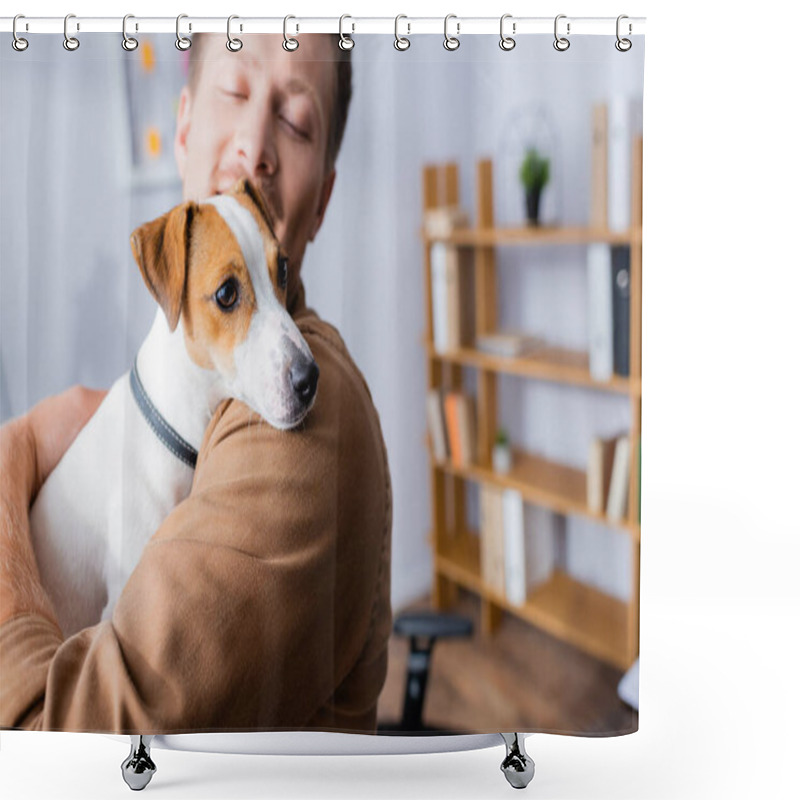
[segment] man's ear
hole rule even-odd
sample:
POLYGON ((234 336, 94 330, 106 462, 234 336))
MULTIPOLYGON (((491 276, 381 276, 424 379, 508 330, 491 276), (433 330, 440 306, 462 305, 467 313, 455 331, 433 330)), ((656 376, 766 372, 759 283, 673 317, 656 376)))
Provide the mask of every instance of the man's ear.
POLYGON ((187 155, 187 137, 189 132, 192 100, 191 94, 188 86, 184 86, 180 94, 176 128, 174 140, 174 153, 179 174, 182 181, 185 179, 185 167, 187 155))
POLYGON ((174 331, 179 320, 184 296, 188 266, 191 222, 198 206, 193 202, 186 202, 176 207, 166 214, 137 228, 131 236, 131 248, 142 275, 151 293, 164 311, 170 331, 174 331))
POLYGON ((314 227, 311 234, 310 241, 313 241, 318 231, 322 224, 324 217, 332 192, 336 176, 336 171, 334 167, 328 175, 324 183, 322 188, 314 227))

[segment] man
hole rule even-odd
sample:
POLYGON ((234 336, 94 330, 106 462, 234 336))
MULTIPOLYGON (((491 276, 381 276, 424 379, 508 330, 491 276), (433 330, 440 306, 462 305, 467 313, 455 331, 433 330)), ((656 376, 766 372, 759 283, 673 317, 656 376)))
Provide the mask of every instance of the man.
POLYGON ((377 698, 384 681, 391 620, 389 593, 391 494, 386 456, 378 418, 365 383, 335 330, 306 307, 299 271, 305 249, 321 226, 335 179, 334 162, 342 136, 350 93, 349 67, 332 36, 303 36, 300 53, 284 52, 280 37, 250 36, 239 53, 228 53, 222 36, 196 37, 188 85, 181 94, 174 148, 186 199, 198 200, 229 188, 239 177, 249 177, 260 188, 273 212, 277 234, 289 256, 290 272, 287 306, 320 367, 318 397, 303 427, 290 433, 251 423, 251 411, 236 401, 223 401, 209 424, 199 455, 192 491, 153 535, 114 610, 113 618, 64 640, 38 576, 29 536, 27 510, 37 490, 104 395, 77 388, 44 401, 0 431, 0 726, 128 733, 253 730, 301 728, 374 732, 377 698))

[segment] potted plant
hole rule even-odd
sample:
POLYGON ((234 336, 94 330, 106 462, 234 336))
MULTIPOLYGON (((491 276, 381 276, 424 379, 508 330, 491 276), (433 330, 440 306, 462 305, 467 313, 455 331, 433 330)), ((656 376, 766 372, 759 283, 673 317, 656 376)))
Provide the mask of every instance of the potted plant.
POLYGON ((534 225, 539 225, 539 212, 540 200, 542 191, 549 181, 550 173, 550 160, 540 155, 536 148, 532 147, 527 150, 519 171, 520 180, 525 190, 526 198, 527 216, 530 223, 534 225))
POLYGON ((509 472, 511 467, 512 457, 509 438, 505 429, 501 428, 497 431, 492 451, 492 465, 495 472, 504 474, 509 472))

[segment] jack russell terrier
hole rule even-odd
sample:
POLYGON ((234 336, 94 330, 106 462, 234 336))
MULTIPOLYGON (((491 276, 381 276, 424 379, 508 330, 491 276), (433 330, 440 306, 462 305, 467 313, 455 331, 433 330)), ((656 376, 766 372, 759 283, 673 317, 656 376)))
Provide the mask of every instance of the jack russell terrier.
POLYGON ((159 305, 154 323, 139 351, 131 371, 119 378, 42 487, 31 510, 31 535, 42 581, 53 602, 62 631, 66 637, 109 617, 148 540, 174 507, 190 493, 198 447, 217 404, 228 396, 242 401, 276 429, 291 429, 300 423, 314 404, 319 371, 309 348, 285 307, 289 265, 276 239, 269 214, 259 192, 246 180, 241 180, 228 194, 214 196, 201 203, 187 202, 139 228, 131 235, 131 246, 145 282, 159 305))

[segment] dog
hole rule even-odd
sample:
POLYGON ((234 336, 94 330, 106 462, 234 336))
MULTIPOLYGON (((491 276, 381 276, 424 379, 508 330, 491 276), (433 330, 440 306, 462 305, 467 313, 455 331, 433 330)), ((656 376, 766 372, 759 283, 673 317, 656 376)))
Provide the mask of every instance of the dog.
POLYGON ((130 244, 145 283, 158 304, 155 320, 137 355, 131 372, 120 377, 43 485, 31 509, 31 536, 43 585, 51 599, 65 637, 108 618, 146 543, 169 513, 191 490, 196 454, 218 402, 230 397, 240 400, 276 429, 288 430, 299 425, 313 407, 320 372, 308 346, 286 309, 289 263, 276 238, 268 210, 258 190, 244 178, 228 193, 214 196, 201 203, 186 202, 135 230, 130 244))

